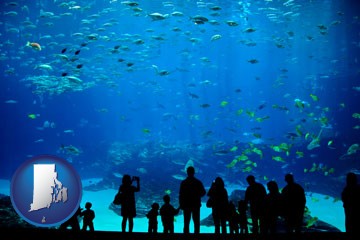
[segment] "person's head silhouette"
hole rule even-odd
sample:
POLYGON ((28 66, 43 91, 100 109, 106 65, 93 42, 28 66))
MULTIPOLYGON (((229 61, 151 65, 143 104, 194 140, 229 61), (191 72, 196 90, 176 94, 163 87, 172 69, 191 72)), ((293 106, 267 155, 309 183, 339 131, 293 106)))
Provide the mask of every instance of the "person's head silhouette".
POLYGON ((163 201, 166 203, 170 203, 170 197, 167 193, 165 196, 164 194, 163 201))
POLYGON ((251 185, 255 183, 255 177, 253 175, 249 175, 249 177, 248 175, 246 179, 248 183, 250 185, 251 185))
POLYGON ((217 177, 215 180, 215 185, 219 188, 224 188, 224 184, 225 186, 223 179, 221 177, 217 177))
POLYGON ((285 175, 285 181, 289 184, 295 183, 294 182, 294 178, 292 174, 289 173, 285 175))
POLYGON ((92 207, 92 203, 88 202, 86 202, 85 207, 86 209, 90 209, 92 207))
POLYGON ((187 169, 187 174, 189 177, 193 177, 195 174, 195 170, 193 166, 189 166, 187 169))
POLYGON ((131 176, 127 174, 125 174, 122 179, 122 183, 125 185, 131 185, 132 180, 131 182, 131 176))
POLYGON ((355 173, 351 172, 350 171, 347 175, 346 179, 347 185, 356 185, 357 183, 357 177, 355 173))
POLYGON ((279 190, 278 186, 276 182, 272 180, 273 181, 269 181, 267 184, 267 187, 270 193, 275 193, 279 192, 279 190))
POLYGON ((159 204, 156 202, 152 204, 151 207, 152 209, 157 210, 159 209, 159 204))

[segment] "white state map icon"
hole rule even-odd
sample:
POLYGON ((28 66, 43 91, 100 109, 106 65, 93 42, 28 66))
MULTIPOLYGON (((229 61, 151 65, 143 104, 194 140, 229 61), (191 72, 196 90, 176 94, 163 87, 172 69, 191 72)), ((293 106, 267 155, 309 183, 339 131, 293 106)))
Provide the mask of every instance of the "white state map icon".
POLYGON ((29 212, 34 211, 45 208, 49 208, 52 203, 56 203, 61 201, 66 202, 68 198, 67 193, 67 188, 63 186, 61 182, 57 178, 58 174, 55 170, 56 167, 55 164, 34 164, 34 175, 33 173, 34 178, 33 199, 32 203, 30 204, 30 208, 29 212))

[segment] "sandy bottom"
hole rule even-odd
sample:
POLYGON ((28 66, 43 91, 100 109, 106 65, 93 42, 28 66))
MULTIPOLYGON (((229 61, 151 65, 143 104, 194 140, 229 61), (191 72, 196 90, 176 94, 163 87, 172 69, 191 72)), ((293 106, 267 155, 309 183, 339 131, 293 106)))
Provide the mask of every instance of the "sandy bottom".
MULTIPOLYGON (((82 208, 88 200, 93 204, 92 208, 95 212, 96 216, 94 222, 95 230, 106 231, 121 231, 121 224, 122 218, 109 209, 109 205, 112 199, 116 192, 116 190, 105 190, 96 192, 88 191, 83 191, 83 195, 81 205, 82 208)), ((313 217, 317 217, 321 220, 335 226, 343 232, 345 231, 344 218, 344 213, 341 201, 335 199, 321 194, 313 193, 307 193, 307 205, 313 217)), ((134 218, 134 232, 147 232, 148 220, 145 218, 134 218)), ((0 193, 7 195, 10 195, 10 181, 6 180, 0 180, 0 193)), ((180 234, 183 230, 183 216, 181 214, 175 217, 175 232, 180 234)), ((205 201, 201 210, 201 219, 208 217, 211 213, 211 209, 205 207, 205 201)), ((200 231, 202 233, 214 233, 214 228, 212 227, 201 226, 200 231)), ((90 182, 96 181, 96 179, 88 179, 83 181, 83 186, 86 186, 90 182)), ((161 232, 163 228, 160 219, 159 220, 158 231, 161 232)), ((193 226, 190 224, 190 231, 193 232, 193 226)), ((231 189, 227 188, 229 193, 231 193, 231 189)))

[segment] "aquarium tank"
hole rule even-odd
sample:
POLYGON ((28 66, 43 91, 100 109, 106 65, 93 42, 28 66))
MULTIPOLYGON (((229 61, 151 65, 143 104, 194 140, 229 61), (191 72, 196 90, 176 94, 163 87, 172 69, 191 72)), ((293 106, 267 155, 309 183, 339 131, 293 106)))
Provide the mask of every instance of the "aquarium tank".
MULTIPOLYGON (((345 231, 344 214, 341 198, 348 171, 360 174, 360 10, 358 1, 334 0, 146 0, 131 1, 111 0, 57 0, 13 1, 1 1, 0 26, 0 107, 1 139, 0 162, 1 194, 9 195, 10 182, 15 171, 24 161, 43 154, 50 154, 68 160, 81 176, 83 190, 81 208, 89 201, 96 214, 94 225, 96 230, 121 231, 120 210, 111 204, 125 174, 140 177, 141 191, 135 194, 137 211, 134 226, 136 232, 147 232, 146 213, 154 202, 163 203, 163 195, 169 194, 173 205, 177 208, 180 182, 186 178, 186 168, 193 165, 196 170, 195 176, 202 181, 207 191, 215 177, 222 177, 231 199, 240 196, 247 186, 246 177, 252 175, 265 186, 268 181, 275 180, 281 190, 286 184, 284 174, 292 173, 296 181, 304 187, 307 199, 307 218, 304 229, 327 224, 335 231, 345 231)), ((213 225, 204 223, 212 211, 204 205, 208 196, 204 196, 201 211, 201 232, 214 232, 213 225)), ((175 220, 175 232, 183 232, 183 218, 181 210, 175 220)))

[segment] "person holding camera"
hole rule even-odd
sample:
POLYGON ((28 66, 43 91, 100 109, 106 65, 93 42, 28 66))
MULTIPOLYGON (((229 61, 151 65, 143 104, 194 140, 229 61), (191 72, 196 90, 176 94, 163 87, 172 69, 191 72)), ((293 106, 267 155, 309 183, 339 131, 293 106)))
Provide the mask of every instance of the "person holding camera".
POLYGON ((133 219, 136 215, 136 211, 135 192, 139 192, 140 190, 140 179, 141 178, 133 176, 131 179, 131 175, 125 174, 122 179, 122 183, 120 186, 119 191, 123 194, 123 198, 121 206, 121 216, 123 217, 122 222, 122 232, 126 232, 127 221, 129 224, 128 232, 132 232, 133 230, 133 219), (131 184, 135 181, 136 182, 136 186, 135 186, 131 184))
POLYGON ((228 193, 225 187, 224 181, 221 177, 217 177, 212 183, 212 184, 207 194, 207 195, 211 201, 212 202, 210 206, 208 206, 212 208, 212 215, 214 223, 215 229, 215 234, 220 234, 220 229, 222 234, 226 234, 226 229, 228 217, 229 204, 228 197, 228 193))

